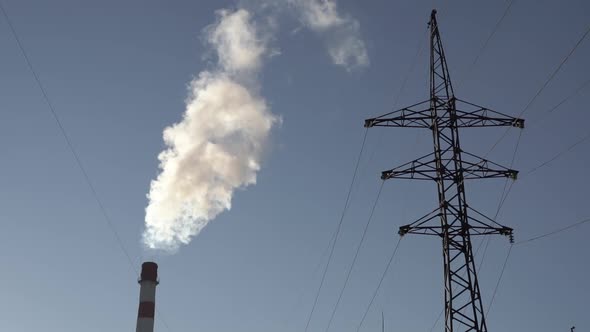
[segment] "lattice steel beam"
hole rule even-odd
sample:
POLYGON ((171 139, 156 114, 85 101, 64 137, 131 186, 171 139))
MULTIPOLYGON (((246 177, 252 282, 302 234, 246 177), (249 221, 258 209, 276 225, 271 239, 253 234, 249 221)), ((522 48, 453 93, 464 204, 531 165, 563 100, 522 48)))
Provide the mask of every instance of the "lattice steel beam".
POLYGON ((400 227, 399 232, 401 236, 408 234, 434 235, 442 238, 444 266, 445 306, 445 332, 468 331, 487 332, 487 328, 472 249, 471 236, 496 234, 508 236, 513 242, 513 229, 499 224, 472 208, 467 203, 464 181, 470 179, 497 178, 506 178, 516 179, 518 172, 463 151, 460 146, 459 128, 508 126, 524 128, 524 120, 506 115, 456 98, 452 85, 436 18, 436 11, 433 9, 429 23, 430 31, 430 99, 393 112, 365 120, 365 127, 393 127, 426 128, 432 131, 434 152, 395 168, 382 172, 382 180, 395 179, 431 180, 437 183, 439 207, 411 224, 400 227))

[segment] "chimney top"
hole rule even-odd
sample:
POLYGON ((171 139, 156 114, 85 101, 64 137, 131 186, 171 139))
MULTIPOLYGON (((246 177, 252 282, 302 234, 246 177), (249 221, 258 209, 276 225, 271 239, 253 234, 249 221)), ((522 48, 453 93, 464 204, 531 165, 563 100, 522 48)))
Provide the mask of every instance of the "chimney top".
POLYGON ((154 262, 144 262, 142 265, 141 277, 139 281, 139 282, 146 281, 158 282, 157 279, 157 273, 158 265, 154 262))

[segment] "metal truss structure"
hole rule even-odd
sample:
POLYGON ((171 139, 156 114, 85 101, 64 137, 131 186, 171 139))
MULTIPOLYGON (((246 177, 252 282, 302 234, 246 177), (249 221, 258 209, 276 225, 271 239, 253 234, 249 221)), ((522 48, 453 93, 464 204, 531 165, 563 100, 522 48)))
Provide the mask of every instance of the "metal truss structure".
POLYGON ((508 236, 513 242, 513 229, 499 224, 467 205, 464 181, 472 179, 497 178, 505 178, 516 179, 518 172, 461 150, 459 138, 459 128, 508 126, 524 128, 524 120, 512 117, 459 99, 455 97, 451 82, 436 18, 436 10, 433 9, 429 23, 430 33, 430 99, 426 101, 374 118, 365 120, 365 127, 395 127, 426 128, 432 131, 434 152, 398 167, 382 172, 381 179, 399 179, 431 180, 437 182, 439 207, 411 224, 400 227, 399 235, 413 234, 434 235, 442 238, 443 247, 445 302, 445 331, 471 331, 486 332, 487 328, 477 276, 471 240, 471 236, 498 234, 508 236))

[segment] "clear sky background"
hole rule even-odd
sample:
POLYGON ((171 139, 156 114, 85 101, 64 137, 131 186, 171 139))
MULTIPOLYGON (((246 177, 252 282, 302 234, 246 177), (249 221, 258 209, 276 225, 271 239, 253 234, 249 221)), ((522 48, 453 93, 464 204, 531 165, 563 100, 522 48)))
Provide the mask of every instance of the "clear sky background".
MULTIPOLYGON (((236 193, 231 211, 220 214, 189 246, 183 246, 176 255, 147 256, 142 249, 141 235, 150 180, 157 175, 157 155, 162 149, 162 129, 182 118, 187 83, 199 72, 211 67, 214 55, 203 45, 202 29, 215 21, 215 9, 237 7, 234 1, 60 1, 2 0, 4 6, 134 265, 130 264, 106 222, 31 75, 5 20, 0 20, 0 223, 0 331, 134 331, 139 294, 136 271, 144 259, 156 259, 160 266, 156 331, 303 331, 318 287, 325 250, 338 222, 364 133, 363 120, 428 98, 428 60, 426 26, 433 5, 439 8, 439 24, 457 97, 515 116, 520 112, 589 27, 590 1, 516 1, 475 65, 470 67, 509 1, 338 1, 338 11, 357 20, 371 63, 366 69, 349 71, 333 65, 326 51, 326 40, 283 11, 278 17, 279 28, 271 44, 282 53, 267 60, 260 76, 260 92, 284 124, 275 130, 256 185, 236 193)), ((498 222, 514 228, 517 241, 543 234, 590 217, 589 141, 585 141, 533 173, 525 174, 589 134, 588 86, 551 113, 546 113, 589 79, 590 40, 584 41, 523 117, 527 120, 514 166, 522 171, 499 215, 498 222)), ((514 247, 487 321, 490 331, 567 331, 575 324, 578 331, 589 330, 590 267, 588 263, 590 224, 514 247)), ((369 131, 351 201, 309 331, 324 331, 380 184, 380 172, 432 151, 430 131, 376 128, 369 131)), ((443 281, 440 239, 409 236, 403 241, 361 331, 378 331, 383 311, 387 331, 429 331, 443 306, 443 281)), ((397 229, 436 207, 436 184, 390 180, 386 182, 357 262, 330 331, 355 331, 398 237, 397 229)), ((479 275, 484 302, 487 307, 509 247, 507 238, 492 238, 479 275)), ((474 208, 494 216, 504 183, 501 179, 468 184, 468 200, 474 208)), ((484 156, 504 129, 464 129, 462 139, 464 150, 484 156)), ((519 133, 514 128, 490 155, 490 159, 509 166, 519 133)))

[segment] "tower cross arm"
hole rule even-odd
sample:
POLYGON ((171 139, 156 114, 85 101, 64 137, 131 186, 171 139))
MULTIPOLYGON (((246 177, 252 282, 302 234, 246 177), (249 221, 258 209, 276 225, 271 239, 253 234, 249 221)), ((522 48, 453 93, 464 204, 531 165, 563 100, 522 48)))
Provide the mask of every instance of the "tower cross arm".
POLYGON ((377 117, 366 119, 364 125, 366 128, 377 127, 397 127, 420 128, 431 128, 431 121, 432 117, 428 100, 391 112, 387 113, 377 117))
POLYGON ((507 236, 513 243, 513 229, 509 227, 500 224, 474 209, 468 207, 474 216, 467 216, 469 223, 460 223, 458 211, 451 209, 447 210, 444 216, 449 222, 445 225, 441 225, 438 221, 443 212, 438 208, 409 224, 400 227, 398 234, 401 236, 408 234, 433 235, 443 237, 446 231, 450 237, 467 235, 471 236, 484 235, 502 235, 507 236))
POLYGON ((427 180, 439 181, 441 177, 445 180, 452 181, 458 179, 467 180, 474 179, 497 178, 509 178, 515 180, 518 174, 518 171, 504 167, 500 165, 466 152, 464 152, 464 158, 461 163, 461 168, 457 169, 452 168, 453 159, 449 157, 441 157, 440 170, 438 169, 434 152, 394 168, 382 172, 381 179, 386 180, 395 178, 400 179, 427 180))
POLYGON ((373 118, 366 119, 364 125, 366 128, 377 127, 391 127, 424 128, 431 129, 433 124, 433 120, 435 120, 439 128, 448 128, 452 126, 457 128, 480 127, 497 127, 506 126, 520 128, 524 128, 524 119, 512 117, 508 115, 452 97, 450 100, 444 101, 436 99, 434 103, 429 100, 425 101, 373 118), (433 103, 437 109, 435 113, 432 108, 433 103))
POLYGON ((465 151, 462 151, 461 170, 463 179, 472 179, 495 178, 508 178, 516 181, 519 172, 516 170, 508 168, 498 164, 465 151))
POLYGON ((505 126, 514 127, 522 129, 524 128, 524 119, 514 117, 468 102, 459 99, 455 99, 455 108, 456 106, 455 114, 457 127, 465 128, 468 127, 496 127, 505 126))

